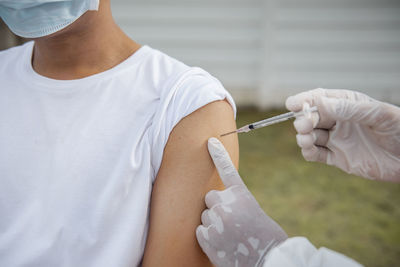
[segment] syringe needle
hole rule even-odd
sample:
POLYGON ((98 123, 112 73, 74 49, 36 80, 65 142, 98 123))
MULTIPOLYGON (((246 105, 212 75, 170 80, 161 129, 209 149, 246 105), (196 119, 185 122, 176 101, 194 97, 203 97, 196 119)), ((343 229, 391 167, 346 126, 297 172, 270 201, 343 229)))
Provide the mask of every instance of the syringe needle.
POLYGON ((248 132, 254 129, 254 126, 251 124, 247 125, 246 125, 234 131, 229 132, 221 135, 219 136, 221 137, 229 135, 236 133, 241 133, 248 132))
MULTIPOLYGON (((246 125, 234 131, 230 132, 220 135, 220 137, 222 137, 235 133, 246 133, 250 131, 268 126, 282 122, 292 118, 295 118, 299 116, 309 116, 313 112, 318 112, 318 110, 316 106, 310 107, 308 103, 303 104, 303 110, 298 112, 290 112, 279 115, 246 125)), ((319 116, 316 117, 318 117, 317 121, 319 120, 319 116)))
POLYGON ((237 133, 237 130, 233 131, 220 135, 220 137, 222 137, 232 134, 237 133))

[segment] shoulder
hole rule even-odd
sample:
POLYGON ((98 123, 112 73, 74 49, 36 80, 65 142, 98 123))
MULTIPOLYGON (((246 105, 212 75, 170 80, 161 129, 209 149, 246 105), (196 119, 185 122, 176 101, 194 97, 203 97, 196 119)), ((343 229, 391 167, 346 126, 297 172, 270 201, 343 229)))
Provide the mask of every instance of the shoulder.
POLYGON ((198 67, 190 67, 183 63, 157 50, 147 47, 150 55, 147 59, 148 68, 151 73, 158 90, 160 102, 160 110, 164 111, 168 109, 177 109, 182 108, 185 110, 176 110, 183 112, 187 115, 202 106, 216 100, 222 100, 226 98, 231 103, 235 110, 234 102, 231 96, 223 86, 219 80, 206 71, 198 67))
POLYGON ((162 153, 169 138, 170 134, 173 129, 181 120, 194 112, 211 103, 222 100, 228 100, 222 104, 213 104, 212 106, 227 105, 234 115, 236 111, 234 100, 228 92, 218 80, 203 69, 195 67, 190 67, 152 48, 147 59, 148 64, 154 80, 157 87, 158 101, 157 107, 152 125, 152 148, 154 152, 153 163, 153 167, 156 174, 158 172, 162 158, 162 153))
POLYGON ((142 50, 146 55, 145 60, 142 61, 141 65, 141 69, 147 73, 147 78, 151 80, 151 82, 160 95, 165 89, 171 84, 180 76, 184 73, 191 69, 190 67, 178 60, 156 49, 154 49, 148 46, 143 46, 142 50))
POLYGON ((146 58, 142 64, 142 68, 149 74, 148 77, 156 88, 159 94, 161 101, 169 101, 171 95, 181 94, 191 91, 196 91, 199 93, 207 93, 205 92, 215 89, 223 89, 223 87, 219 80, 214 77, 206 71, 198 67, 189 66, 182 62, 170 56, 165 53, 145 45, 143 49, 146 54, 146 58), (203 87, 203 91, 199 89, 203 87))

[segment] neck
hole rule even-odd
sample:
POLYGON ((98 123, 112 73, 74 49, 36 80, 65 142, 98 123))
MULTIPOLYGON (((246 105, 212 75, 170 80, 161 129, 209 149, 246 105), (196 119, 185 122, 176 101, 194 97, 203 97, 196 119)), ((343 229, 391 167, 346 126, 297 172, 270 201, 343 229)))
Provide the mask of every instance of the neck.
POLYGON ((91 11, 87 12, 75 22, 63 30, 47 37, 39 38, 35 40, 32 62, 33 67, 36 72, 44 76, 55 79, 66 80, 83 78, 91 75, 105 71, 117 65, 134 53, 140 46, 125 35, 112 19, 111 12, 108 7, 100 6, 99 11, 95 12, 91 11))

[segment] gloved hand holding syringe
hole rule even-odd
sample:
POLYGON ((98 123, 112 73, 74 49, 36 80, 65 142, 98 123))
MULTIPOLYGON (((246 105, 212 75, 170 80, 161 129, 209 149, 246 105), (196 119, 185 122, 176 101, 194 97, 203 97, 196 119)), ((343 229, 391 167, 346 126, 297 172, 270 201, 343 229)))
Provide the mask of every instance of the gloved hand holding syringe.
POLYGON ((246 125, 234 131, 226 133, 221 135, 221 137, 229 135, 235 133, 246 133, 250 131, 268 126, 282 122, 288 120, 292 118, 297 118, 301 116, 304 116, 310 118, 312 117, 312 121, 316 124, 318 123, 319 117, 318 113, 318 109, 316 106, 310 107, 310 106, 306 101, 303 105, 303 109, 301 111, 297 112, 290 112, 279 115, 246 125), (312 113, 315 112, 314 114, 312 113))
MULTIPOLYGON (((232 132, 237 133, 247 132, 296 117, 294 124, 297 133, 296 138, 305 160, 321 162, 337 167, 347 172, 366 178, 396 182, 400 182, 400 107, 378 101, 358 92, 347 90, 324 89, 320 88, 298 94, 287 99, 286 106, 291 112, 250 124, 232 132)), ((281 227, 265 213, 244 183, 231 160, 229 154, 218 139, 212 137, 208 142, 208 149, 221 179, 226 187, 223 191, 211 190, 205 197, 206 208, 201 217, 202 224, 196 229, 196 236, 201 247, 215 266, 221 267, 230 266, 264 266, 299 266, 303 262, 317 262, 319 266, 335 266, 360 267, 361 265, 343 255, 325 248, 319 250, 304 238, 289 238, 281 227)))
POLYGON ((291 112, 250 124, 226 134, 247 132, 287 120, 296 117, 294 125, 298 133, 296 137, 297 143, 301 147, 304 158, 309 161, 321 162, 338 167, 346 172, 367 178, 400 182, 400 108, 390 104, 381 102, 361 93, 349 90, 331 89, 323 89, 319 88, 290 97, 286 100, 286 106, 291 112))

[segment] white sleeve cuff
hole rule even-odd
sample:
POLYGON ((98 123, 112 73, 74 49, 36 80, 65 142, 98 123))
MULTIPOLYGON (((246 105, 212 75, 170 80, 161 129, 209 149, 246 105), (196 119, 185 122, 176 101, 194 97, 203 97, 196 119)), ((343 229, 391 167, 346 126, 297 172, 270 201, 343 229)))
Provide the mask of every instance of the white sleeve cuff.
POLYGON ((263 267, 335 267, 361 267, 362 265, 347 257, 342 254, 336 252, 325 248, 316 249, 310 242, 309 240, 303 237, 296 237, 288 239, 284 242, 270 251, 265 259, 263 267))
POLYGON ((212 102, 226 99, 232 107, 235 118, 236 116, 236 107, 233 98, 218 80, 205 71, 199 68, 190 68, 190 69, 174 78, 172 84, 167 83, 165 89, 161 94, 159 108, 154 117, 152 128, 152 152, 152 165, 155 178, 161 165, 164 149, 167 143, 170 134, 174 127, 185 117, 189 115, 198 109, 212 102))

